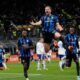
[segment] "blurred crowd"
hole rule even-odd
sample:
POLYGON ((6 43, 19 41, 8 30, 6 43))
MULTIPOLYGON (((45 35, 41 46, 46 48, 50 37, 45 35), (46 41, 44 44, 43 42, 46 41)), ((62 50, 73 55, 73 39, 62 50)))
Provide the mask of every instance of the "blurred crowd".
MULTIPOLYGON (((54 1, 54 0, 51 1, 51 0, 26 0, 22 1, 24 0, 7 0, 9 1, 4 0, 0 2, 0 31, 4 30, 3 31, 3 32, 0 33, 2 39, 4 38, 2 38, 3 36, 2 35, 4 31, 4 35, 7 34, 6 36, 8 36, 8 39, 16 39, 12 37, 18 36, 17 33, 17 32, 21 32, 19 31, 18 31, 14 29, 13 30, 14 26, 21 25, 30 25, 30 21, 33 20, 39 20, 41 16, 42 14, 43 16, 44 11, 45 10, 43 10, 46 5, 51 5, 53 9, 53 13, 59 16, 59 19, 61 24, 64 28, 65 32, 67 32, 67 28, 68 30, 70 26, 76 27, 77 33, 80 34, 79 30, 80 28, 80 10, 79 3, 80 5, 80 0, 61 0, 63 1, 58 0, 54 1), (11 24, 13 23, 16 25, 11 24)), ((34 31, 33 34, 35 34, 34 31)))

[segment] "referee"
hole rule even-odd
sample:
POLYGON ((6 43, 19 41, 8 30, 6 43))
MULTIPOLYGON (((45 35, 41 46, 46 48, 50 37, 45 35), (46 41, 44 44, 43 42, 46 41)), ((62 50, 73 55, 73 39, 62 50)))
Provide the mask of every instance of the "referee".
POLYGON ((31 55, 30 51, 33 47, 33 44, 31 39, 27 37, 27 31, 22 31, 22 35, 18 40, 18 48, 20 52, 21 58, 21 63, 23 64, 24 74, 24 78, 25 76, 26 80, 29 80, 28 75, 28 71, 30 64, 30 59, 31 55))

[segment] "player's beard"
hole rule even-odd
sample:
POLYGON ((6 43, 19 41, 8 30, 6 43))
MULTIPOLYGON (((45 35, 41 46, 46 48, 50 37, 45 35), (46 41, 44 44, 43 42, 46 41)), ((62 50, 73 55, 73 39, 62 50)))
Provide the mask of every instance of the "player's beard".
POLYGON ((44 13, 48 16, 52 15, 51 14, 51 13, 47 11, 44 13))
POLYGON ((23 36, 23 38, 26 38, 26 36, 23 36))

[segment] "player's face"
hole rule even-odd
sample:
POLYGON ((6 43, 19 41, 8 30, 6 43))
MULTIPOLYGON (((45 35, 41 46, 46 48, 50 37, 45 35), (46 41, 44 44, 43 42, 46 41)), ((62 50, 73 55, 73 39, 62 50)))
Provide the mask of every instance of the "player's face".
POLYGON ((70 34, 74 34, 75 32, 74 28, 70 28, 69 32, 70 30, 70 34))
POLYGON ((27 36, 27 32, 25 31, 23 31, 22 34, 23 37, 26 37, 27 36))
POLYGON ((52 12, 50 7, 45 7, 45 14, 47 15, 51 15, 51 11, 52 12))
POLYGON ((70 30, 70 34, 74 34, 74 30, 70 30))

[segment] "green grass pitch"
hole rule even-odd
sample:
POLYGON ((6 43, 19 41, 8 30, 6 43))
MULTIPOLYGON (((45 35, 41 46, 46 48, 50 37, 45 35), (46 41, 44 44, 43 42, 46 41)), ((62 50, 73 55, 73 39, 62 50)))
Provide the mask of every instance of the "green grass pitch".
MULTIPOLYGON (((68 69, 66 68, 65 67, 64 71, 60 71, 58 64, 58 61, 53 61, 50 63, 47 62, 47 66, 48 70, 44 70, 42 69, 41 71, 37 71, 36 68, 37 62, 31 62, 30 68, 28 74, 29 72, 29 76, 30 80, 76 80, 77 79, 76 72, 76 68, 74 63, 72 63, 72 67, 68 69)), ((8 65, 8 69, 3 71, 0 71, 0 80, 25 80, 25 79, 23 75, 23 69, 21 64, 6 64, 8 65)))

